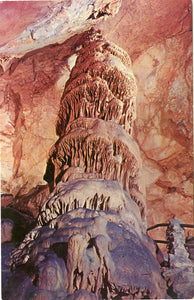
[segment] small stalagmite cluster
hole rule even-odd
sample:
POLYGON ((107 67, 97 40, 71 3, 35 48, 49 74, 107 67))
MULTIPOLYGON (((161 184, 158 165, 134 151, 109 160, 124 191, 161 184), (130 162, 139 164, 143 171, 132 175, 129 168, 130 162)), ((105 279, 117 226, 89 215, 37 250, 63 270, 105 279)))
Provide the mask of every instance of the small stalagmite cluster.
POLYGON ((132 136, 133 123, 135 116, 136 85, 129 56, 121 49, 103 39, 99 32, 92 31, 88 32, 66 85, 62 96, 56 129, 59 139, 51 149, 44 178, 49 183, 51 191, 39 214, 36 227, 26 235, 19 247, 13 251, 12 258, 13 275, 8 284, 5 294, 5 299, 84 299, 129 299, 152 298, 157 299, 165 297, 166 287, 160 273, 160 267, 155 254, 156 250, 153 242, 146 233, 145 204, 145 191, 141 169, 141 160, 138 147, 132 136))

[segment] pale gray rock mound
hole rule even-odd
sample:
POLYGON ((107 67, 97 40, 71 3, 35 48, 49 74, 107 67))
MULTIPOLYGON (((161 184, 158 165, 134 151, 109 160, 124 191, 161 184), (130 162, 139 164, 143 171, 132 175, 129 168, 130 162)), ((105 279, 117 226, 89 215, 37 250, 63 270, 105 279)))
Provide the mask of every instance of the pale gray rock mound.
POLYGON ((58 216, 78 208, 86 208, 92 210, 98 210, 103 211, 110 212, 119 216, 127 223, 134 225, 139 232, 143 231, 142 221, 140 212, 136 203, 132 200, 127 192, 123 190, 117 180, 88 179, 82 179, 73 180, 69 182, 59 182, 54 190, 50 195, 41 210, 38 220, 38 225, 45 225, 50 223, 54 219, 58 216))
POLYGON ((184 222, 176 218, 170 220, 168 228, 166 233, 167 237, 168 245, 169 268, 162 273, 164 277, 167 282, 167 285, 171 295, 172 295, 178 299, 190 299, 194 297, 194 271, 193 273, 194 264, 190 257, 188 250, 186 248, 186 243, 184 235, 184 222))
MULTIPOLYGON (((18 249, 13 252, 13 257, 14 267, 20 271, 31 270, 28 276, 32 283, 31 288, 26 287, 26 293, 34 293, 34 295, 40 295, 40 293, 49 294, 50 299, 65 297, 72 294, 78 290, 86 290, 93 295, 87 294, 89 299, 93 299, 95 295, 98 299, 110 299, 126 297, 147 298, 163 298, 165 294, 165 285, 160 275, 159 265, 154 257, 146 245, 147 236, 138 232, 135 225, 125 223, 116 213, 78 208, 60 216, 51 221, 48 226, 38 227, 31 231, 20 245, 18 249)), ((80 297, 85 292, 79 292, 80 297)), ((18 286, 18 290, 22 283, 21 281, 18 286)), ((74 294, 70 297, 79 297, 74 294)))

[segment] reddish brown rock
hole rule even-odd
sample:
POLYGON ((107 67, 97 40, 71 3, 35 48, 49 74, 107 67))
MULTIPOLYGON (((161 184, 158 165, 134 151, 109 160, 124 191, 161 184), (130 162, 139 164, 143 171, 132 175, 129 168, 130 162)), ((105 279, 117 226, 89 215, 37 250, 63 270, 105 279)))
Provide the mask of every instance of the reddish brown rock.
POLYGON ((37 226, 27 234, 21 244, 14 250, 12 255, 14 272, 5 291, 5 297, 16 297, 23 281, 27 283, 23 287, 21 299, 28 298, 31 293, 36 299, 47 299, 64 298, 68 295, 73 297, 78 289, 82 298, 82 290, 86 290, 88 298, 94 298, 92 294, 101 299, 130 297, 145 298, 161 298, 166 295, 165 284, 160 273, 160 269, 156 256, 156 248, 153 242, 146 233, 145 192, 138 146, 132 136, 133 121, 135 117, 135 105, 136 89, 134 77, 131 70, 130 60, 127 55, 120 49, 103 40, 99 32, 87 31, 83 45, 84 51, 80 51, 75 65, 72 69, 61 100, 57 130, 59 137, 57 141, 50 151, 45 178, 54 190, 42 207, 38 219, 37 226), (94 113, 98 106, 105 97, 105 102, 110 103, 106 118, 94 113), (27 270, 31 270, 18 283, 18 288, 11 291, 7 288, 15 282, 15 278, 27 270), (121 112, 117 117, 117 109, 113 104, 120 101, 123 106, 121 112), (103 79, 108 93, 103 94, 99 88, 103 79), (90 54, 84 66, 85 54, 88 50, 90 54), (71 94, 70 83, 75 83, 71 94), (88 92, 85 84, 89 87, 88 92), (69 114, 70 109, 73 113, 69 114))
MULTIPOLYGON (((174 214, 185 221, 193 222, 192 204, 192 121, 192 37, 191 2, 187 0, 171 1, 129 1, 123 0, 119 13, 98 25, 107 39, 119 45, 129 53, 132 59, 138 87, 137 104, 137 117, 134 130, 134 135, 142 152, 144 175, 146 181, 148 216, 148 226, 168 220, 174 214)), ((43 176, 50 146, 56 141, 55 126, 61 96, 65 84, 76 58, 75 52, 80 44, 76 39, 59 46, 49 47, 18 60, 13 61, 9 72, 4 73, 4 66, 0 67, 1 80, 0 85, 1 121, 1 131, 2 188, 4 193, 24 194, 38 184, 44 184, 43 176)), ((9 23, 17 19, 8 18, 4 9, 0 11, 5 13, 0 18, 5 24, 6 34, 3 25, 0 30, 3 34, 2 44, 13 38, 15 29, 18 34, 33 21, 37 20, 37 16, 42 18, 52 5, 50 1, 47 8, 42 2, 35 2, 31 4, 22 2, 22 19, 11 27, 9 23), (11 33, 6 29, 11 28, 11 33)), ((156 228, 155 238, 166 234, 161 230, 156 228)), ((14 8, 21 13, 20 2, 14 2, 14 8)), ((0 7, 11 7, 13 2, 3 2, 0 7)), ((3 57, 5 62, 9 58, 3 57)))
POLYGON ((184 33, 192 30, 192 23, 191 19, 192 15, 192 2, 189 0, 180 0, 176 1, 172 0, 166 0, 158 2, 152 0, 144 1, 140 0, 134 1, 123 0, 122 5, 117 15, 102 22, 98 26, 102 31, 104 37, 109 40, 114 42, 128 52, 133 61, 145 50, 157 43, 174 36, 180 36, 184 33))
POLYGON ((18 193, 13 204, 12 202, 12 206, 18 210, 30 215, 34 218, 36 219, 38 216, 42 207, 47 199, 50 192, 49 186, 47 185, 39 185, 34 188, 31 189, 27 194, 23 195, 19 195, 18 193))
POLYGON ((132 69, 130 58, 126 52, 112 43, 110 43, 103 39, 99 32, 96 37, 93 37, 96 41, 92 43, 89 42, 87 37, 83 44, 78 57, 70 75, 70 77, 65 87, 61 101, 56 130, 59 136, 66 132, 67 126, 70 122, 81 117, 92 118, 97 118, 105 120, 111 120, 121 125, 131 134, 136 113, 136 95, 137 89, 135 80, 132 69))
MULTIPOLYGON (((134 72, 136 76, 138 84, 137 107, 137 118, 135 122, 135 135, 142 152, 144 176, 146 180, 148 219, 149 225, 165 222, 174 215, 188 223, 193 223, 193 218, 192 205, 193 191, 192 174, 193 166, 192 149, 193 145, 192 140, 192 98, 191 75, 190 71, 192 55, 191 44, 192 38, 190 33, 184 33, 182 36, 173 38, 157 44, 144 52, 134 63, 134 72)), ((153 235, 157 240, 157 235, 160 234, 162 229, 157 229, 153 235)))
POLYGON ((55 128, 55 123, 65 78, 69 74, 67 58, 72 54, 70 46, 63 46, 54 48, 49 48, 33 55, 25 57, 17 65, 14 71, 10 75, 7 71, 1 78, 0 90, 1 96, 1 120, 4 120, 1 127, 2 133, 1 150, 1 157, 2 165, 1 172, 2 188, 4 192, 9 193, 11 190, 14 195, 19 193, 23 195, 38 184, 45 184, 43 177, 47 157, 49 149, 56 139, 55 128), (43 75, 46 80, 43 81, 43 75), (58 59, 54 60, 57 55, 58 59), (42 69, 44 65, 44 72, 42 69))
POLYGON ((1 1, 0 5, 1 15, 0 27, 1 45, 2 46, 4 45, 19 34, 29 25, 45 15, 45 13, 48 13, 50 7, 52 7, 52 1, 47 1, 43 3, 44 2, 38 1, 33 2, 25 1, 19 2, 19 1, 12 3, 14 2, 11 3, 7 1, 1 1))
MULTIPOLYGON (((99 0, 87 2, 82 0, 78 2, 75 0, 71 0, 67 1, 50 1, 42 3, 41 2, 31 6, 22 2, 17 4, 7 5, 5 3, 1 3, 3 16, 6 12, 8 17, 14 15, 14 19, 15 23, 20 22, 20 15, 24 7, 25 17, 26 17, 20 25, 17 25, 15 31, 10 34, 8 33, 3 42, 9 41, 6 44, 0 47, 0 60, 3 67, 4 71, 8 69, 13 62, 14 59, 22 56, 31 51, 41 48, 50 44, 61 43, 73 36, 89 29, 91 26, 96 24, 100 19, 104 19, 105 16, 114 15, 118 12, 121 2, 120 0, 113 1, 109 0, 100 1, 99 0), (31 14, 31 18, 28 18, 28 14, 31 14)), ((6 32, 7 20, 4 22, 5 16, 1 22, 2 30, 6 32)))
POLYGON ((4 208, 8 206, 9 205, 10 205, 14 204, 15 200, 12 194, 1 194, 1 208, 4 208))

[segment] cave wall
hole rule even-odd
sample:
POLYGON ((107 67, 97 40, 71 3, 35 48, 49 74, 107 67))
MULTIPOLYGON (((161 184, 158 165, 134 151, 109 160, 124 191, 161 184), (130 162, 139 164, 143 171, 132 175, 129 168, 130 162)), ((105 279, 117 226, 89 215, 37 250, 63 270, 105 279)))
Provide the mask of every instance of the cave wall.
MULTIPOLYGON (((182 1, 130 1, 124 0, 118 13, 114 16, 110 16, 107 20, 99 18, 96 27, 102 31, 104 37, 126 50, 132 59, 134 74, 136 78, 138 90, 137 97, 137 116, 133 132, 134 137, 140 148, 143 161, 143 169, 147 195, 146 196, 148 226, 157 223, 166 221, 174 215, 186 222, 192 223, 192 184, 192 39, 192 27, 191 2, 186 0, 182 1)), ((6 50, 0 50, 2 61, 0 86, 1 118, 1 165, 2 192, 20 196, 25 194, 37 185, 47 184, 43 179, 50 148, 57 139, 55 128, 62 94, 71 70, 75 63, 83 37, 80 31, 75 32, 64 39, 64 43, 58 44, 50 39, 49 44, 56 43, 52 45, 41 45, 41 49, 30 48, 30 52, 23 52, 16 56, 16 52, 8 55, 7 62, 5 56, 6 50)), ((16 29, 15 36, 22 32, 25 26, 40 19, 53 4, 51 0, 45 8, 42 3, 36 2, 32 7, 26 4, 10 6, 6 6, 1 12, 5 18, 1 18, 1 31, 5 37, 1 45, 5 48, 5 43, 14 39, 13 30, 8 30, 8 22, 5 12, 9 15, 10 9, 14 11, 16 25, 23 9, 25 13, 20 27, 9 26, 16 29), (6 32, 13 32, 7 36, 6 32)), ((160 230, 154 235, 162 234, 160 230)), ((95 19, 95 13, 90 21, 95 19)))

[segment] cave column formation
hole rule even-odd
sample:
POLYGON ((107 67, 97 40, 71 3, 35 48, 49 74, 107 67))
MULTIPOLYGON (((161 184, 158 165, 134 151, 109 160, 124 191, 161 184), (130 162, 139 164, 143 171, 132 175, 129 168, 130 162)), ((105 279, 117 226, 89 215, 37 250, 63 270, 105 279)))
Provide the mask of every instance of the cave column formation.
POLYGON ((90 30, 86 34, 75 64, 71 71, 70 77, 66 84, 61 100, 56 129, 59 138, 51 149, 44 178, 50 185, 51 193, 41 209, 38 219, 38 225, 25 238, 21 245, 13 252, 13 268, 18 269, 27 266, 33 272, 33 283, 31 287, 27 286, 22 299, 27 299, 29 291, 33 294, 34 299, 67 299, 80 299, 84 297, 88 299, 103 299, 164 298, 166 291, 164 282, 161 276, 159 264, 156 259, 154 242, 146 235, 145 200, 145 190, 141 170, 141 160, 138 147, 132 136, 133 124, 135 118, 136 84, 129 56, 125 51, 103 39, 100 33, 90 30))
POLYGON ((130 195, 134 202, 138 205, 146 229, 145 214, 145 190, 144 183, 141 172, 141 160, 138 146, 132 136, 133 124, 136 117, 136 95, 137 89, 130 58, 124 50, 104 40, 101 36, 99 32, 94 33, 91 29, 83 44, 75 65, 71 72, 70 77, 66 84, 64 92, 61 100, 56 129, 59 139, 50 151, 50 157, 48 161, 46 173, 44 179, 50 184, 55 186, 60 181, 67 182, 77 179, 92 179, 117 180, 123 189, 130 195))

